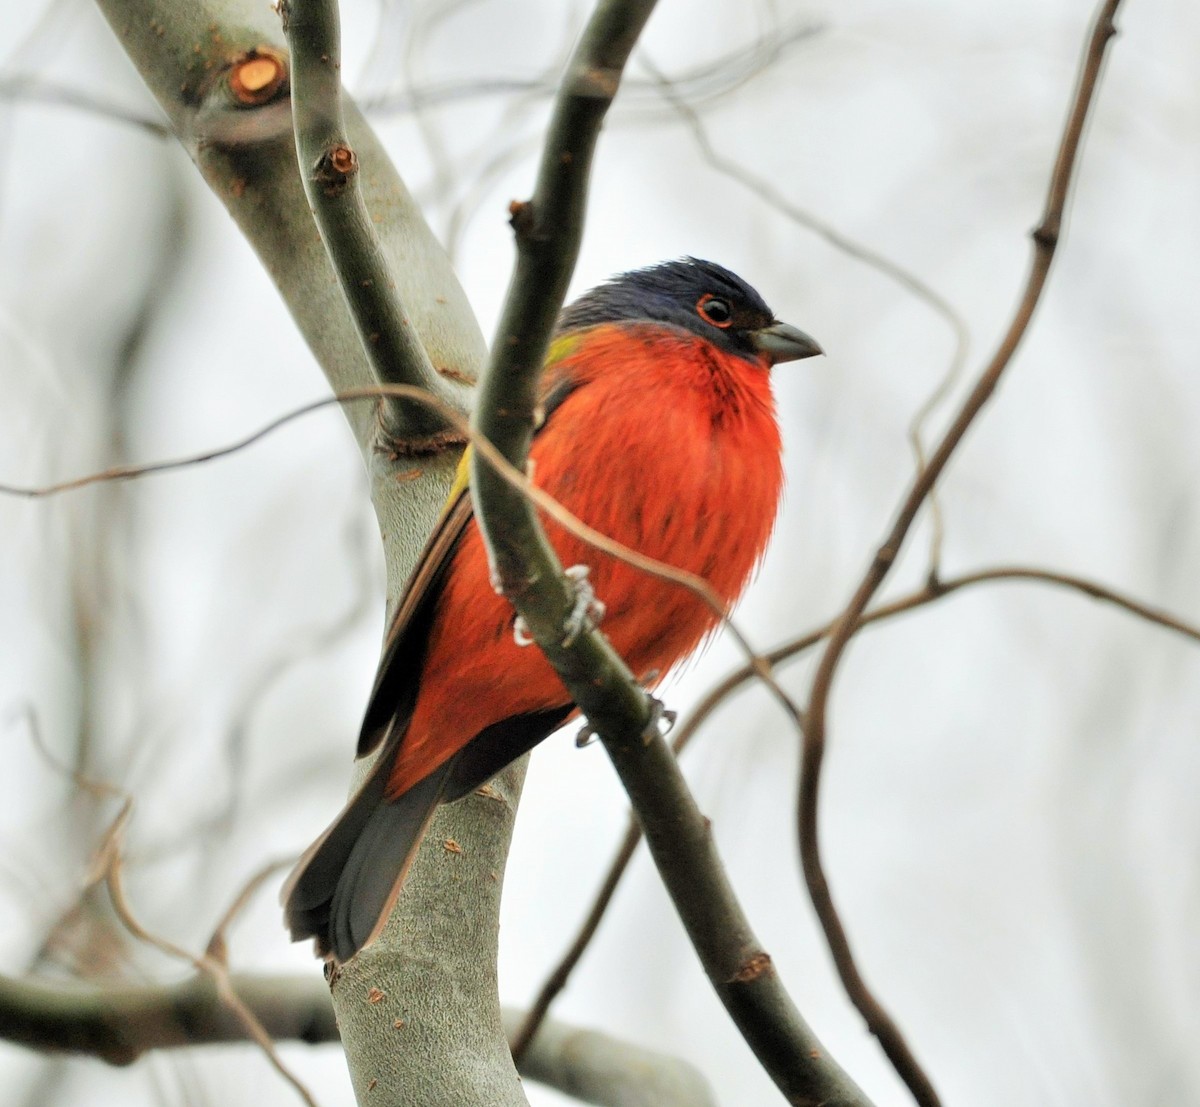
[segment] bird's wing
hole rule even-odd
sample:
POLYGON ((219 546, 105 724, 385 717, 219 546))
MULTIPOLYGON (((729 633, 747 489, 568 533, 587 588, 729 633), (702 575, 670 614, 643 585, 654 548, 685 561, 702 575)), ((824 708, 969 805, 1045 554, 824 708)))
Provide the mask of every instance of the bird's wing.
MULTIPOLYGON (((356 756, 362 758, 377 749, 394 725, 401 734, 415 707, 424 652, 429 636, 430 625, 445 576, 459 542, 474 517, 469 488, 469 474, 472 450, 469 446, 459 464, 455 481, 442 514, 418 560, 391 623, 360 732, 356 756)), ((575 380, 551 375, 550 386, 544 394, 537 434, 578 385, 575 380)), ((553 344, 547 367, 554 367, 575 345, 574 336, 563 336, 553 344)))
MULTIPOLYGON (((303 855, 285 884, 282 897, 294 941, 314 936, 319 953, 344 962, 372 940, 382 926, 437 804, 471 793, 509 762, 553 731, 575 708, 571 704, 503 719, 486 728, 453 757, 400 796, 387 798, 388 781, 418 697, 420 675, 431 622, 454 553, 473 517, 468 485, 470 451, 463 457, 446 506, 419 559, 391 623, 359 741, 360 758, 385 745, 366 779, 333 823, 303 855)), ((574 345, 574 336, 564 336, 552 346, 539 430, 579 383, 565 373, 553 371, 574 345)))
POLYGON ((391 622, 361 730, 356 755, 361 758, 373 752, 386 736, 394 721, 405 726, 415 706, 419 674, 432 619, 443 581, 458 544, 471 521, 473 513, 468 484, 470 453, 469 447, 460 462, 454 485, 442 514, 423 550, 391 622))

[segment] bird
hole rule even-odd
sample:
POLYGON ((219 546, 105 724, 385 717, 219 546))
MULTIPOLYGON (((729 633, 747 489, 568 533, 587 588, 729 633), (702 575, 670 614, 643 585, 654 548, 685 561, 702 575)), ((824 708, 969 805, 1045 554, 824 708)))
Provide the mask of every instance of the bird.
MULTIPOLYGON (((541 378, 540 423, 531 443, 529 471, 534 483, 586 524, 647 556, 704 578, 728 608, 738 599, 761 560, 774 526, 783 488, 782 446, 771 383, 771 366, 824 353, 810 335, 778 319, 753 287, 717 263, 686 257, 619 274, 584 294, 560 312, 541 378)), ((577 709, 564 685, 536 646, 529 646, 512 607, 495 589, 462 466, 460 478, 408 582, 389 627, 359 738, 357 757, 379 754, 366 779, 331 825, 303 855, 283 888, 285 915, 293 940, 315 939, 315 954, 340 965, 374 940, 386 919, 436 806, 469 795, 568 721, 577 709)), ((635 675, 650 689, 716 629, 718 617, 697 595, 589 546, 553 520, 544 521, 547 536, 563 566, 583 566, 599 627, 635 675)))

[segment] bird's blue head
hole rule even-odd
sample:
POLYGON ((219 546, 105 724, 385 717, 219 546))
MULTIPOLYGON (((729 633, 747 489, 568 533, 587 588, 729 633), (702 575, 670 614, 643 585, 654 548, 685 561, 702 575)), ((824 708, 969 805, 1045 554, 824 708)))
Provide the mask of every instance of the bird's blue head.
POLYGON ((629 322, 653 322, 673 325, 705 339, 727 352, 760 364, 764 356, 769 363, 805 358, 824 352, 814 339, 795 327, 779 322, 757 291, 732 272, 712 262, 685 257, 617 275, 578 298, 562 312, 558 325, 559 332, 610 323, 629 322))

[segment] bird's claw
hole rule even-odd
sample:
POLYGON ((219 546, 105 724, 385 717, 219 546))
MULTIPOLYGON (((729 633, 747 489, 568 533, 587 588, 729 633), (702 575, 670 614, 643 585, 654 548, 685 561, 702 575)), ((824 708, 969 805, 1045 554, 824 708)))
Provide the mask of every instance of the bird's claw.
MULTIPOLYGON (((590 570, 586 565, 578 564, 564 570, 565 575, 571 583, 575 596, 573 607, 564 622, 564 636, 561 642, 562 648, 568 648, 586 631, 595 628, 604 617, 606 610, 605 604, 598 599, 588 579, 590 570)), ((524 647, 533 644, 535 640, 524 617, 518 614, 513 621, 513 637, 517 646, 524 647)))
POLYGON ((654 740, 665 738, 671 731, 677 719, 677 712, 666 708, 663 702, 654 696, 650 696, 651 715, 642 733, 644 745, 650 745, 654 740))
POLYGON ((571 646, 584 632, 595 628, 604 617, 606 610, 605 604, 599 600, 589 580, 589 566, 582 564, 577 564, 565 569, 565 575, 571 581, 575 594, 575 601, 572 609, 564 623, 564 637, 561 644, 564 648, 571 646))
POLYGON ((512 633, 515 644, 519 647, 526 647, 534 643, 534 639, 523 616, 517 614, 514 620, 512 633))
MULTIPOLYGON (((643 744, 648 745, 656 739, 664 738, 669 734, 677 719, 677 712, 666 708, 662 701, 650 695, 650 717, 642 733, 643 744)), ((590 723, 585 723, 576 736, 575 743, 576 748, 583 748, 589 745, 598 737, 598 733, 590 723)))

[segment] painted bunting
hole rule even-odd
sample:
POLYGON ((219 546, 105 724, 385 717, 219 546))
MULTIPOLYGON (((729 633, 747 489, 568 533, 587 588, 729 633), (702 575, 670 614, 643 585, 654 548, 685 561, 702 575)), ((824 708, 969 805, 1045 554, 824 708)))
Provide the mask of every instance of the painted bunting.
MULTIPOLYGON (((620 275, 582 296, 562 312, 543 373, 543 417, 530 451, 533 481, 589 525, 644 554, 704 577, 728 605, 739 596, 765 549, 776 515, 782 487, 781 444, 768 372, 772 365, 822 353, 814 339, 776 318, 757 292, 734 274, 711 262, 685 258, 620 275)), ((464 797, 559 727, 576 710, 565 687, 535 645, 523 647, 511 604, 491 586, 487 555, 463 479, 429 540, 389 628, 357 749, 360 758, 383 746, 368 779, 296 867, 285 889, 286 916, 294 940, 315 937, 318 954, 344 962, 373 939, 385 919, 436 805, 464 797)), ((564 566, 587 565, 595 595, 605 611, 600 627, 634 673, 651 686, 713 631, 717 617, 697 596, 594 549, 549 520, 546 532, 564 566)))

